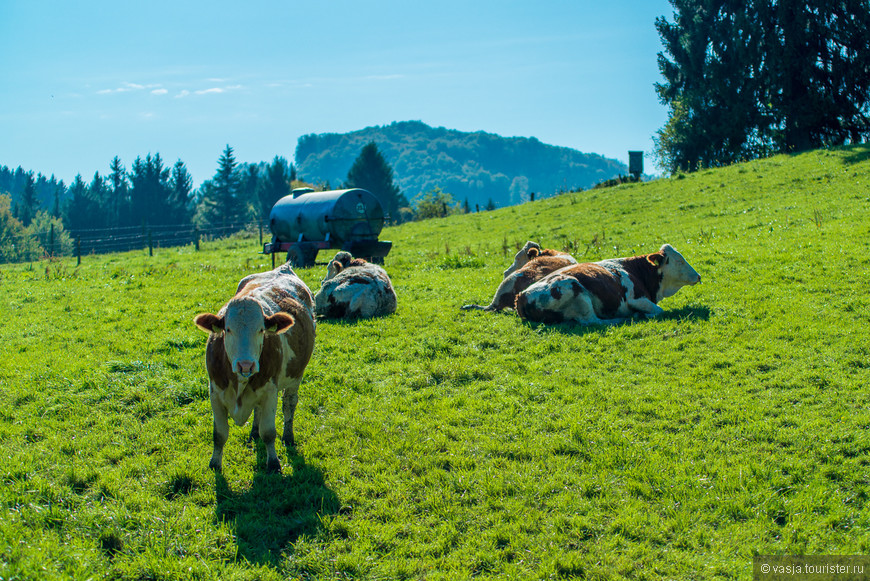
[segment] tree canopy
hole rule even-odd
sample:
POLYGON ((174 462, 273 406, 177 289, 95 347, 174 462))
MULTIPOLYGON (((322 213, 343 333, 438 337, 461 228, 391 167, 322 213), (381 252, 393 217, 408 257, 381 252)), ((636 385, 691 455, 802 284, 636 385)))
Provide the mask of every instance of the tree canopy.
POLYGON ((668 123, 656 134, 656 152, 662 165, 671 172, 721 165, 778 152, 795 152, 824 146, 860 142, 870 137, 870 14, 870 0, 670 0, 675 10, 673 23, 660 16, 655 23, 665 49, 657 56, 664 82, 655 85, 660 100, 670 108, 668 123))
POLYGON ((395 220, 398 214, 398 208, 408 206, 407 199, 402 195, 398 186, 394 184, 392 169, 377 147, 376 143, 372 141, 364 146, 348 172, 345 186, 349 188, 362 188, 369 191, 378 198, 387 214, 395 220))

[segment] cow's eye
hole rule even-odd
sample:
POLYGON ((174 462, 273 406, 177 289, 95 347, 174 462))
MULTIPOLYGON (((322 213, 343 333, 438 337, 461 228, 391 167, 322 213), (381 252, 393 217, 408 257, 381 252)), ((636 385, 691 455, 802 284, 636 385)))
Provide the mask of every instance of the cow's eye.
POLYGON ((231 329, 227 328, 225 330, 226 335, 227 334, 231 334, 231 329))

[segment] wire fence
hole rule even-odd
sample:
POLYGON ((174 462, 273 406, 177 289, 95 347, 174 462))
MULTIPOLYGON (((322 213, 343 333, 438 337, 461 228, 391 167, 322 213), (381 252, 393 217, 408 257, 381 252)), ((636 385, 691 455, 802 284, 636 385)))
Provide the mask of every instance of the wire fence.
POLYGON ((69 235, 75 240, 76 255, 98 254, 146 249, 151 253, 157 248, 175 247, 193 244, 198 251, 200 242, 223 238, 240 233, 263 236, 268 227, 265 222, 240 222, 202 228, 190 224, 146 226, 108 229, 78 230, 69 231, 69 235))
POLYGON ((27 262, 46 257, 75 256, 80 264, 83 256, 137 250, 147 250, 151 256, 156 249, 192 245, 199 251, 200 243, 240 235, 248 237, 259 237, 262 246, 263 236, 270 236, 267 221, 238 222, 200 227, 190 224, 145 225, 141 226, 101 229, 55 230, 54 225, 44 232, 11 235, 7 233, 0 242, 0 263, 27 262))

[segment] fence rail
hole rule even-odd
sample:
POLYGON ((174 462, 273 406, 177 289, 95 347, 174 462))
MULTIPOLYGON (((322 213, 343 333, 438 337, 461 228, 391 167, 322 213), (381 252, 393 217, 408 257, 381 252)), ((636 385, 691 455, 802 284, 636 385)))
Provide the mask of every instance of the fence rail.
POLYGON ((241 222, 201 228, 188 224, 174 225, 163 225, 106 229, 72 230, 68 234, 75 240, 76 256, 128 251, 147 248, 152 255, 155 248, 177 247, 192 244, 198 249, 201 241, 218 239, 242 232, 258 233, 261 239, 267 227, 266 222, 241 222))

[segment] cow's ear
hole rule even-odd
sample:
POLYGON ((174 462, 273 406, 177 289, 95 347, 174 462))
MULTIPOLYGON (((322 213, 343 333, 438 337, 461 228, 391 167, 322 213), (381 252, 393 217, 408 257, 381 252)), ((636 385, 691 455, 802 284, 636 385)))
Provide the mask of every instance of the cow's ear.
POLYGON ((289 330, 295 323, 294 317, 284 312, 279 312, 266 318, 264 323, 267 331, 271 333, 281 334, 289 330))
POLYGON ((198 328, 208 333, 221 333, 224 329, 224 318, 210 313, 203 313, 196 316, 193 321, 198 328))
POLYGON ((529 260, 531 260, 537 257, 540 253, 540 249, 532 247, 527 252, 527 256, 529 260))
POLYGON ((336 274, 340 273, 343 268, 342 264, 339 261, 335 260, 331 263, 330 267, 334 269, 335 273, 336 274))
POLYGON ((665 255, 661 251, 657 253, 649 254, 647 257, 647 261, 654 266, 658 268, 665 262, 665 255))

